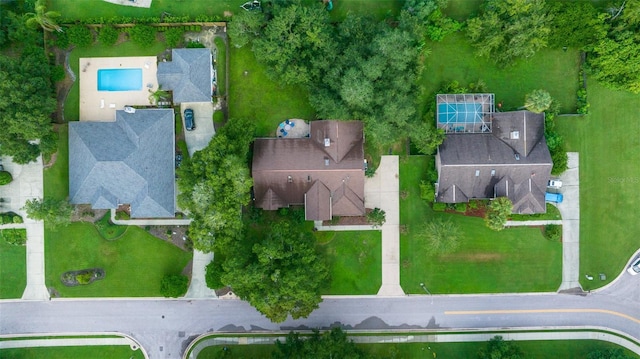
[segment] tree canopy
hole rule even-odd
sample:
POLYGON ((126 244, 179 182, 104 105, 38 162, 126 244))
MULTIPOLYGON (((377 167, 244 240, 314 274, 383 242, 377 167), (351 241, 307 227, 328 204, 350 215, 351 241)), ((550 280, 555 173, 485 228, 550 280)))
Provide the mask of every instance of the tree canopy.
POLYGON ((311 338, 305 339, 301 338, 298 333, 290 332, 287 337, 284 343, 278 340, 276 342, 276 349, 271 356, 274 359, 306 358, 327 359, 364 359, 369 357, 366 353, 357 347, 340 328, 336 327, 321 334, 315 329, 311 338))
POLYGON ((605 13, 598 10, 593 6, 592 2, 586 1, 560 1, 549 3, 549 13, 553 15, 550 24, 551 31, 549 37, 549 45, 554 48, 571 47, 577 48, 585 50, 589 50, 606 36, 608 31, 609 25, 606 21, 609 16, 605 13))
POLYGON ((526 95, 525 98, 524 107, 528 110, 535 113, 541 113, 548 109, 552 105, 553 100, 549 92, 545 90, 537 89, 526 95))
POLYGON ((73 207, 66 201, 62 200, 55 200, 50 198, 40 199, 36 198, 36 199, 27 200, 23 208, 27 212, 27 216, 32 219, 44 221, 46 226, 55 231, 59 227, 64 227, 70 224, 73 211, 73 207))
POLYGON ((322 301, 320 289, 327 279, 328 275, 327 265, 315 248, 315 239, 309 231, 302 231, 288 222, 280 221, 272 224, 264 237, 256 241, 248 238, 243 241, 235 241, 228 244, 224 251, 226 259, 223 265, 226 273, 222 275, 222 282, 232 287, 235 294, 247 301, 266 317, 275 322, 283 322, 289 314, 294 319, 308 316, 322 301))
POLYGON ((492 201, 486 213, 485 218, 485 222, 488 227, 496 231, 500 231, 505 227, 508 217, 512 211, 513 205, 511 201, 508 197, 498 197, 492 201))
POLYGON ((194 248, 206 252, 213 251, 216 243, 221 245, 242 236, 242 229, 241 208, 250 202, 250 190, 253 184, 249 171, 247 158, 254 131, 252 122, 245 120, 231 120, 223 126, 204 149, 196 152, 190 160, 184 161, 179 171, 178 185, 181 193, 178 198, 181 207, 185 209, 193 220, 189 228, 189 235, 193 241, 194 248))
POLYGON ((468 21, 467 34, 478 56, 490 58, 498 64, 503 66, 511 64, 515 59, 532 57, 539 50, 546 47, 550 31, 550 22, 551 18, 547 13, 544 0, 487 0, 481 15, 468 21))
POLYGON ((504 341, 502 336, 495 336, 488 342, 486 350, 481 350, 478 354, 478 359, 517 359, 524 358, 524 355, 522 351, 517 345, 517 344, 511 341, 504 341))

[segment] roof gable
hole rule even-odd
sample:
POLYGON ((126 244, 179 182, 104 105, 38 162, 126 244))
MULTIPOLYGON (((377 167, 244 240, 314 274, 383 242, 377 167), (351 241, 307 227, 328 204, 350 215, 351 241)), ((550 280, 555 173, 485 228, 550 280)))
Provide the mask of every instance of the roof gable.
POLYGON ((212 61, 210 49, 172 49, 172 61, 159 63, 157 74, 158 82, 163 89, 173 91, 173 100, 178 103, 189 102, 206 102, 211 101, 212 91, 212 81, 211 77, 212 69, 212 61))

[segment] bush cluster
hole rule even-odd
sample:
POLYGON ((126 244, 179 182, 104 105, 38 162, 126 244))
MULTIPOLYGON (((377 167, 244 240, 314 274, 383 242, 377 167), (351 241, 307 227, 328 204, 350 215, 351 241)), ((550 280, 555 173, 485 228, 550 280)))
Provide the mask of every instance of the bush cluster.
POLYGON ((433 210, 439 212, 443 212, 446 210, 447 206, 447 204, 446 203, 438 202, 434 202, 433 205, 433 210))
POLYGON ((13 180, 12 176, 9 172, 5 171, 0 171, 0 185, 4 185, 9 184, 13 180))
POLYGON ((23 223, 23 220, 21 216, 12 212, 8 212, 0 214, 0 224, 2 224, 23 223))
POLYGON ((69 43, 70 43, 78 47, 86 47, 92 44, 94 40, 93 35, 90 29, 83 25, 73 25, 66 30, 67 35, 69 43))
POLYGON ((589 113, 590 105, 587 98, 587 90, 586 85, 584 81, 584 65, 581 65, 578 78, 579 85, 579 89, 577 91, 577 113, 585 115, 589 113))
POLYGON ((117 42, 119 35, 119 31, 114 27, 110 25, 107 25, 102 27, 99 31, 98 39, 103 45, 108 46, 112 46, 117 42))
POLYGON ((455 210, 456 212, 465 213, 467 209, 467 203, 456 203, 455 206, 455 210))
POLYGON ((176 298, 182 296, 187 293, 189 282, 189 278, 184 275, 165 275, 161 282, 161 286, 160 290, 162 295, 166 297, 172 297, 176 298))
POLYGON ((560 225, 546 225, 544 229, 544 237, 549 240, 552 241, 560 242, 562 238, 562 226, 560 225))
POLYGON ((4 240, 7 243, 13 245, 25 245, 27 240, 26 235, 26 229, 4 229, 0 231, 0 239, 4 240))
POLYGON ((420 198, 426 201, 431 202, 434 200, 435 196, 435 189, 433 184, 429 182, 422 180, 419 186, 420 188, 420 198))
POLYGON ((73 23, 86 24, 148 24, 171 23, 202 22, 219 22, 224 21, 223 17, 212 15, 201 14, 195 17, 187 16, 176 16, 154 17, 130 17, 126 16, 98 17, 79 19, 80 20, 72 19, 62 19, 61 24, 69 24, 73 23))

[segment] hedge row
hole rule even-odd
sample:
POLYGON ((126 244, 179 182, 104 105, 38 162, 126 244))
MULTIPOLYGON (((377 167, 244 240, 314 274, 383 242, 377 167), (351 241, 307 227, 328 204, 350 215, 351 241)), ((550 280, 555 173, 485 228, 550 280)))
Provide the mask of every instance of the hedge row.
POLYGON ((212 22, 224 22, 228 20, 220 16, 211 16, 202 14, 194 17, 188 16, 175 16, 153 17, 141 17, 115 16, 107 18, 101 17, 88 18, 77 20, 67 19, 63 18, 59 23, 64 24, 114 24, 150 24, 167 23, 212 22))
POLYGON ((0 214, 0 224, 2 224, 23 223, 23 220, 21 216, 12 212, 6 212, 0 214))

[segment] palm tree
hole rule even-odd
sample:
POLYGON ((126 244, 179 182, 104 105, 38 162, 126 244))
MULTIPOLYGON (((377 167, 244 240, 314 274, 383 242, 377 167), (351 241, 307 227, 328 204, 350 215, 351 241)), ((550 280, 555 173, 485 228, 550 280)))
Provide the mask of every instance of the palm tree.
POLYGON ((535 90, 530 93, 526 95, 525 100, 524 108, 532 112, 539 113, 543 112, 550 107, 553 100, 548 92, 544 90, 535 90))
POLYGON ((165 90, 162 90, 162 86, 160 85, 156 91, 151 91, 153 90, 149 89, 150 96, 149 94, 149 100, 152 105, 157 103, 163 100, 165 100, 169 98, 169 92, 165 90))
POLYGON ((26 13, 25 15, 27 18, 25 22, 27 26, 34 28, 41 27, 43 30, 51 32, 55 30, 55 31, 62 32, 62 28, 57 24, 55 19, 60 17, 62 15, 60 13, 53 11, 47 11, 44 1, 38 0, 35 5, 35 12, 31 13, 26 13))

